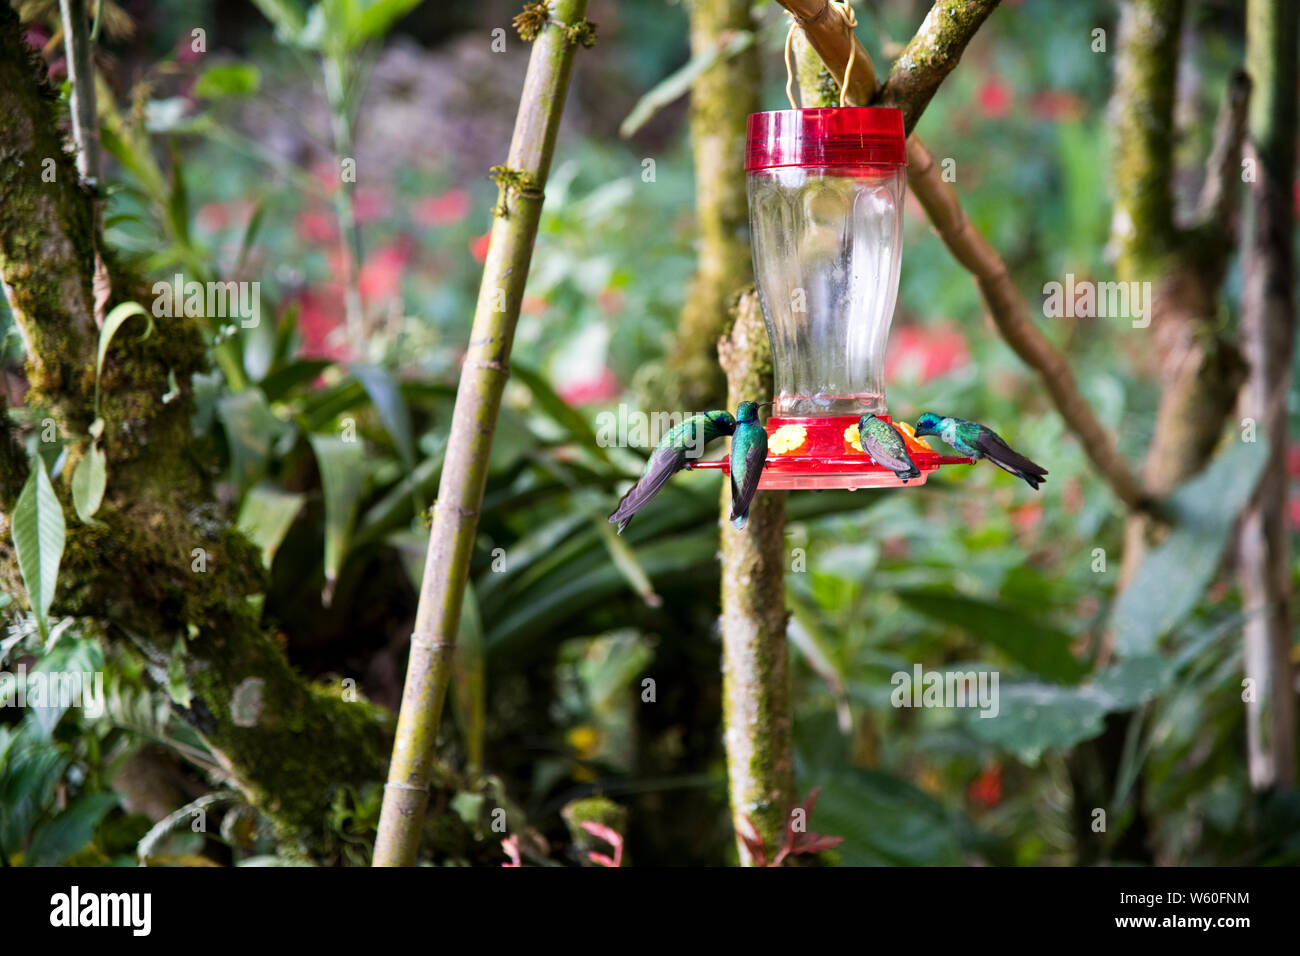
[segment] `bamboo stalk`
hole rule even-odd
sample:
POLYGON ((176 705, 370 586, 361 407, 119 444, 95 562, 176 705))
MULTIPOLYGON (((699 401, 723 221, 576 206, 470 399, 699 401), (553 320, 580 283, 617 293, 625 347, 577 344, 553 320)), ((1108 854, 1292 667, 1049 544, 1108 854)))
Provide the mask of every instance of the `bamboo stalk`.
POLYGON ((1300 8, 1291 0, 1248 0, 1246 17, 1246 62, 1255 84, 1249 119, 1249 142, 1257 176, 1248 186, 1247 220, 1242 253, 1244 279, 1240 333, 1251 370, 1240 401, 1243 416, 1255 418, 1270 443, 1270 462, 1240 528, 1238 577, 1244 604, 1245 676, 1254 683, 1255 694, 1246 704, 1249 775, 1256 790, 1293 787, 1296 781, 1296 707, 1291 649, 1290 560, 1286 513, 1287 399, 1296 334, 1296 308, 1294 288, 1292 187, 1296 148, 1297 31, 1300 26, 1300 8))
POLYGON ((492 439, 508 372, 509 358, 543 201, 542 186, 547 178, 587 0, 560 0, 550 8, 551 17, 536 33, 505 169, 498 176, 501 186, 471 333, 459 385, 426 560, 391 765, 385 791, 374 855, 375 866, 413 865, 418 851, 442 708, 446 694, 472 547, 485 487, 492 439))
MULTIPOLYGON (((754 498, 746 528, 740 532, 730 523, 730 490, 724 485, 721 497, 721 630, 723 649, 723 723, 733 830, 743 832, 743 816, 752 821, 771 859, 784 841, 788 813, 795 803, 784 580, 785 492, 763 491, 754 498)), ((772 397, 772 352, 755 291, 751 288, 740 296, 731 332, 718 342, 719 360, 727 376, 729 409, 746 400, 767 401, 772 397)), ((742 866, 754 863, 743 840, 736 840, 742 866)))
MULTIPOLYGON (((1129 509, 1142 510, 1149 505, 1138 480, 1080 390, 1064 355, 1039 331, 1027 300, 1019 293, 1003 260, 966 216, 953 185, 944 181, 931 153, 914 132, 908 138, 908 183, 947 248, 976 282, 996 329, 1026 365, 1036 372, 1067 426, 1076 436, 1099 474, 1129 509)), ((937 4, 927 21, 926 39, 911 42, 928 51, 926 71, 911 70, 906 80, 891 69, 891 82, 878 90, 871 59, 855 36, 851 39, 843 14, 826 0, 778 0, 801 24, 810 44, 841 83, 851 47, 856 51, 846 102, 863 106, 889 95, 892 105, 903 110, 906 128, 911 131, 941 78, 952 68, 939 61, 945 50, 954 63, 987 13, 954 20, 946 31, 934 32, 943 21, 933 14, 945 4, 937 4)))
POLYGON ((73 137, 77 147, 76 163, 83 180, 93 187, 98 187, 101 171, 97 118, 95 82, 92 62, 86 0, 60 0, 60 10, 63 27, 68 79, 71 89, 71 110, 73 137))

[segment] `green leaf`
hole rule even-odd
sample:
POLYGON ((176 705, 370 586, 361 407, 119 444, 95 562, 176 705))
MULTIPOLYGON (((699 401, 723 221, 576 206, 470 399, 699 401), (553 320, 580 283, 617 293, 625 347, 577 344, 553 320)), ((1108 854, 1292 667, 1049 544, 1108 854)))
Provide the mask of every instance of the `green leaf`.
POLYGON ((396 447, 403 464, 409 470, 415 468, 415 453, 409 409, 397 383, 387 370, 375 365, 363 363, 355 363, 350 366, 350 370, 360 382, 371 399, 396 447))
POLYGON ((688 92, 695 80, 717 63, 746 49, 753 44, 755 37, 753 32, 740 30, 723 32, 714 44, 697 54, 682 67, 664 79, 642 96, 620 126, 620 137, 630 138, 660 110, 688 92))
POLYGON ((107 812, 118 804, 119 797, 114 793, 89 793, 79 796, 51 820, 35 828, 25 859, 26 866, 54 866, 65 862, 93 839, 95 829, 107 812))
POLYGON ((1202 471, 1179 487, 1170 498, 1169 505, 1175 523, 1165 540, 1145 557, 1128 588, 1121 593, 1112 610, 1111 623, 1115 633, 1115 648, 1118 655, 1147 655, 1154 651, 1160 638, 1171 630, 1197 606, 1218 568, 1236 518, 1255 488, 1268 457, 1267 441, 1233 443, 1202 471))
POLYGON ((296 0, 253 0, 254 4, 272 24, 283 39, 295 43, 306 24, 307 14, 305 8, 296 0))
POLYGON ((92 519, 102 502, 105 493, 107 476, 106 467, 106 457, 96 441, 92 441, 86 453, 79 462, 71 477, 71 490, 75 511, 84 525, 99 524, 92 519))
POLYGON ((974 709, 967 712, 967 725, 974 737, 1002 748, 1028 764, 1035 764, 1046 750, 1064 750, 1099 735, 1104 730, 1104 718, 1108 713, 1132 709, 1168 687, 1172 681, 1175 668, 1171 660, 1158 656, 1144 656, 1119 661, 1085 684, 1071 687, 1035 682, 1017 683, 998 687, 998 710, 995 716, 983 717, 974 709))
POLYGON ((32 471, 21 492, 12 514, 12 535, 18 563, 31 606, 43 639, 49 638, 48 614, 53 600, 61 557, 64 549, 66 527, 63 511, 41 461, 34 458, 32 471))
POLYGON ((178 706, 188 709, 192 706, 192 699, 188 684, 185 665, 187 653, 186 642, 183 635, 178 635, 168 659, 167 676, 167 689, 170 697, 178 706))
POLYGON ((660 607, 663 603, 646 572, 639 562, 632 548, 615 530, 604 515, 594 514, 591 519, 600 534, 602 540, 615 566, 627 582, 649 607, 660 607))
POLYGON ((367 469, 364 449, 360 441, 345 441, 342 437, 325 435, 311 435, 309 439, 315 453, 321 478, 325 508, 325 571, 326 585, 323 595, 324 602, 328 607, 346 553, 356 513, 366 483, 367 469))
POLYGON ((261 389, 249 388, 239 392, 222 396, 217 402, 217 414, 225 430, 230 454, 232 477, 241 487, 249 485, 261 476, 273 451, 293 434, 293 426, 277 417, 271 410, 261 389))
POLYGON ((1040 622, 1020 609, 1004 603, 984 601, 953 593, 921 590, 901 590, 896 593, 900 600, 914 610, 935 620, 965 630, 982 642, 992 645, 1029 670, 1049 679, 1069 683, 1077 682, 1087 672, 1087 666, 1071 652, 1072 636, 1065 631, 1040 622))
POLYGON ((356 14, 354 21, 356 35, 362 39, 372 39, 386 34, 396 21, 418 5, 421 0, 352 0, 356 14))
POLYGON ((263 565, 270 569, 276 552, 306 499, 302 494, 286 492, 267 484, 257 484, 245 494, 237 520, 237 530, 261 549, 263 565))
POLYGON ((94 410, 97 418, 99 414, 99 384, 106 354, 113 337, 124 322, 131 317, 138 315, 143 316, 147 322, 147 328, 141 338, 146 338, 153 330, 152 316, 137 302, 124 302, 112 309, 106 316, 99 336, 96 365, 96 373, 94 399, 94 410))
POLYGON ((570 440, 587 447, 603 461, 609 461, 606 449, 600 445, 598 438, 588 420, 559 396, 542 375, 529 367, 514 360, 511 365, 511 375, 525 385, 533 395, 538 407, 568 432, 570 440))
POLYGON ((199 77, 193 89, 194 95, 201 98, 241 97, 256 93, 260 86, 261 74, 257 67, 247 64, 232 63, 209 67, 199 77))
POLYGON ((481 771, 483 764, 484 733, 486 714, 485 667, 485 642, 477 595, 471 581, 466 583, 453 664, 455 673, 454 694, 458 725, 464 736, 468 766, 473 774, 481 771))
POLYGON ((845 866, 890 865, 956 866, 962 864, 962 847, 954 819, 939 802, 905 781, 884 773, 856 768, 843 768, 828 774, 819 774, 808 783, 822 787, 818 801, 807 822, 809 830, 825 836, 840 836, 844 840, 835 850, 845 866))

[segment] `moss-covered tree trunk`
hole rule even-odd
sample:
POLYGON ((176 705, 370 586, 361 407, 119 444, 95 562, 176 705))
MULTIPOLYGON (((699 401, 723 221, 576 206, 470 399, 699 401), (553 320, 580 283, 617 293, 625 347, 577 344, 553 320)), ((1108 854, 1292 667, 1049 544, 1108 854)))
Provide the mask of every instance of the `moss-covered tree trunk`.
POLYGON ((1247 703, 1247 732, 1250 780, 1257 790, 1294 786, 1296 779, 1296 707, 1292 658, 1291 568, 1286 509, 1287 481, 1287 406, 1296 328, 1292 190, 1296 151, 1297 32, 1300 8, 1293 0, 1251 0, 1247 7, 1247 68, 1255 85, 1249 119, 1250 158, 1256 175, 1249 185, 1242 255, 1244 275, 1241 327, 1250 373, 1239 404, 1243 418, 1253 419, 1270 444, 1270 458, 1257 493, 1243 518, 1238 543, 1240 585, 1244 603, 1245 673, 1256 691, 1247 703))
MULTIPOLYGON (((788 813, 795 804, 784 577, 786 492, 760 491, 752 504, 746 529, 737 531, 729 520, 731 505, 730 487, 724 483, 720 512, 722 582, 721 587, 721 628, 723 648, 723 716, 732 822, 738 833, 746 831, 745 817, 753 824, 771 860, 784 840, 788 813)), ((739 298, 731 332, 718 342, 719 359, 728 383, 727 407, 736 408, 741 401, 770 401, 773 387, 771 349, 755 290, 749 289, 739 298)), ((754 863, 743 840, 737 842, 742 865, 754 863)))
MULTIPOLYGON (((315 687, 295 672, 263 626, 249 598, 266 589, 259 551, 233 530, 232 519, 213 494, 200 450, 193 444, 191 375, 206 366, 203 341, 195 319, 174 317, 146 339, 129 322, 114 340, 103 369, 101 411, 109 482, 94 527, 73 518, 67 480, 85 449, 92 413, 97 339, 92 290, 96 247, 92 201, 62 143, 56 93, 46 79, 43 61, 26 45, 14 10, 2 3, 0 19, 0 272, 14 317, 26 345, 29 408, 55 420, 71 451, 56 488, 68 517, 67 541, 52 613, 88 619, 112 640, 126 640, 148 660, 150 671, 165 687, 180 638, 186 638, 182 669, 191 699, 179 712, 208 740, 235 783, 278 827, 284 842, 324 859, 332 853, 326 813, 338 789, 382 782, 392 721, 367 703, 344 701, 340 690, 315 687), (178 397, 163 403, 170 373, 181 390, 178 397), (51 183, 42 176, 50 159, 55 175, 51 183)), ((12 595, 25 595, 13 548, 8 518, 28 465, 6 436, 0 468, 0 586, 12 595)), ((118 299, 150 300, 145 282, 108 261, 118 299)))
MULTIPOLYGON (((725 326, 729 307, 737 293, 752 281, 744 164, 744 150, 747 116, 759 109, 760 82, 757 41, 731 56, 720 59, 697 78, 691 88, 690 131, 695 173, 696 211, 699 236, 696 273, 689 287, 669 365, 675 391, 672 404, 688 411, 715 407, 726 389, 717 361, 716 343, 725 326)), ((691 55, 698 56, 719 48, 731 33, 756 30, 749 0, 691 0, 691 55)))

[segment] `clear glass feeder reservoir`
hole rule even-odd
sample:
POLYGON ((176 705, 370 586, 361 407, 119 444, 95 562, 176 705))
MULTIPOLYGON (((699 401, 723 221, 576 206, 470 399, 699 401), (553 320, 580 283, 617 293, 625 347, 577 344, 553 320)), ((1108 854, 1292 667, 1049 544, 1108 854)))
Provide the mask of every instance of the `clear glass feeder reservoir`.
MULTIPOLYGON (((868 411, 888 420, 884 379, 885 355, 900 276, 906 152, 902 112, 891 108, 843 107, 783 110, 751 114, 748 119, 746 165, 754 270, 760 301, 773 352, 775 401, 766 429, 774 437, 760 487, 796 489, 881 487, 901 484, 897 477, 850 443, 844 432, 868 411)), ((908 437, 909 452, 923 474, 909 483, 920 484, 942 464, 969 461, 936 454, 908 437)))

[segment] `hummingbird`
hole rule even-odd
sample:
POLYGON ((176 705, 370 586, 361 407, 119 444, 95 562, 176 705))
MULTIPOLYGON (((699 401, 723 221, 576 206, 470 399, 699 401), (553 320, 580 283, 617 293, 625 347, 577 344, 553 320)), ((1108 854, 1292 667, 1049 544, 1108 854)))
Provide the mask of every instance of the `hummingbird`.
POLYGON ((768 440, 767 433, 758 420, 758 409, 763 406, 752 401, 744 401, 738 404, 735 427, 730 450, 730 471, 732 506, 730 520, 737 529, 743 529, 747 522, 750 506, 756 493, 767 456, 768 440))
POLYGON ((692 415, 663 435, 647 462, 641 477, 624 496, 608 520, 618 525, 617 531, 620 535, 634 515, 653 498, 673 474, 684 468, 693 451, 697 456, 707 444, 720 437, 733 434, 736 429, 736 421, 727 410, 713 410, 692 415))
POLYGON ((909 455, 903 437, 892 425, 872 414, 868 413, 861 416, 859 420, 859 436, 861 445, 864 451, 871 455, 874 461, 894 472, 899 479, 904 482, 920 477, 921 472, 909 455))
POLYGON ((1022 479, 1036 491, 1048 472, 1039 465, 1015 451, 993 430, 979 423, 927 412, 918 417, 915 429, 916 436, 936 435, 962 455, 978 459, 987 459, 1011 474, 1022 479))

